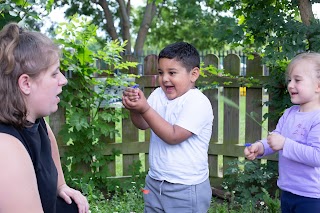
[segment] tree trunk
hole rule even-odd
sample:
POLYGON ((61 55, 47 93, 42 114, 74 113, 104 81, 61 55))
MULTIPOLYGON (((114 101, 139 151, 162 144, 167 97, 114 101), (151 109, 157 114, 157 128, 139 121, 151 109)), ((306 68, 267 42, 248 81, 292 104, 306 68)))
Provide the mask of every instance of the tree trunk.
POLYGON ((155 2, 155 1, 150 2, 149 0, 148 3, 147 3, 144 15, 137 37, 134 50, 137 55, 141 55, 143 50, 144 43, 146 39, 147 34, 153 19, 155 17, 157 8, 155 2))
MULTIPOLYGON (((314 15, 312 9, 312 4, 310 0, 298 0, 298 6, 300 13, 301 18, 303 23, 307 26, 310 27, 314 22, 314 15)), ((309 30, 306 35, 306 37, 308 41, 309 46, 308 50, 313 50, 315 45, 313 44, 314 42, 312 38, 313 35, 312 35, 309 30)))
MULTIPOLYGON (((119 4, 119 8, 121 23, 122 35, 123 41, 127 41, 126 49, 126 53, 129 54, 131 54, 131 41, 130 26, 131 28, 130 19, 130 9, 130 5, 127 5, 126 7, 124 0, 117 0, 117 1, 119 4)), ((127 3, 130 4, 130 1, 127 3)))
POLYGON ((298 6, 300 13, 301 18, 303 23, 307 26, 310 26, 311 21, 314 19, 314 15, 312 11, 312 5, 310 0, 298 0, 298 6))
POLYGON ((118 36, 116 30, 114 26, 114 23, 113 16, 109 8, 108 4, 106 0, 99 0, 98 4, 101 6, 104 12, 105 17, 107 22, 106 25, 106 30, 112 39, 113 40, 114 40, 118 39, 118 36))

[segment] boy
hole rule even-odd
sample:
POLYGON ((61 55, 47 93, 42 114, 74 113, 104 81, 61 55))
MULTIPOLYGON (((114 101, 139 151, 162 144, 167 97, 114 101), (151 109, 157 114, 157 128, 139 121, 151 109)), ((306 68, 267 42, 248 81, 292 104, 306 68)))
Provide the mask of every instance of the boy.
POLYGON ((213 114, 211 104, 207 97, 199 90, 195 87, 195 83, 199 76, 200 58, 198 51, 190 44, 183 42, 177 42, 166 47, 159 53, 158 62, 158 79, 160 87, 154 90, 147 100, 141 90, 132 88, 127 88, 123 94, 123 104, 130 112, 131 119, 135 126, 140 129, 151 129, 151 137, 149 153, 149 160, 150 168, 147 175, 144 194, 145 212, 207 212, 210 204, 212 194, 209 179, 208 157, 207 153, 212 131, 213 114))

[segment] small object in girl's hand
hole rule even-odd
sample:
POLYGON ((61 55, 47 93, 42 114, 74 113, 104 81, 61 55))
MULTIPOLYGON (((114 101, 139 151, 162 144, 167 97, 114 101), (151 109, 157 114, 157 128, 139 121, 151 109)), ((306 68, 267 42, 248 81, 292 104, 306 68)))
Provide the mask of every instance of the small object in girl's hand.
POLYGON ((133 88, 136 89, 134 88, 139 88, 139 84, 137 84, 131 87, 133 88))
POLYGON ((245 147, 249 147, 253 144, 249 143, 245 143, 244 145, 245 147))

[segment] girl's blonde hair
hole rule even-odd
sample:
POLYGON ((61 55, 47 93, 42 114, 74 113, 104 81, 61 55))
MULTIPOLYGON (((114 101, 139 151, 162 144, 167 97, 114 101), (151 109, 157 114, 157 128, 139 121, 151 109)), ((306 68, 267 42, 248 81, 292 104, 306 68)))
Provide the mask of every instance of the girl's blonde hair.
POLYGON ((296 65, 298 63, 303 60, 307 60, 314 64, 315 66, 315 73, 318 79, 320 80, 320 53, 314 52, 304 52, 295 56, 291 61, 287 67, 286 71, 286 75, 287 79, 288 77, 296 65))

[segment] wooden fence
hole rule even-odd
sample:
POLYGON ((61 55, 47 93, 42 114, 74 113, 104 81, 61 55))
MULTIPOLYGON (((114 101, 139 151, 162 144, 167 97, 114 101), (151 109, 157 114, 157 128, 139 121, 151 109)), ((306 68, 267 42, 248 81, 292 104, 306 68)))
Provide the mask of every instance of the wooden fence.
MULTIPOLYGON (((204 80, 207 82, 218 82, 220 87, 205 90, 204 93, 210 100, 213 108, 214 118, 212 135, 209 147, 208 155, 209 159, 210 181, 212 186, 219 186, 223 178, 223 174, 228 167, 228 162, 243 156, 244 142, 253 142, 266 136, 267 132, 256 121, 262 122, 263 114, 267 112, 269 108, 263 107, 263 101, 269 98, 261 84, 255 84, 246 88, 246 92, 245 96, 241 96, 240 91, 243 86, 237 79, 213 76, 208 76, 198 80, 200 81, 204 80), (240 107, 233 107, 221 101, 221 96, 225 97, 237 104, 240 107), (255 121, 248 116, 254 114, 255 121)), ((120 142, 107 141, 108 145, 105 151, 105 155, 111 155, 113 149, 119 150, 122 154, 122 176, 129 176, 129 166, 135 161, 145 159, 142 163, 144 168, 148 170, 148 153, 150 134, 150 130, 144 131, 138 130, 132 123, 129 118, 122 120, 122 137, 120 142), (141 134, 144 136, 141 140, 141 134)), ((136 79, 136 81, 147 96, 158 86, 157 77, 157 55, 149 55, 144 58, 143 67, 144 75, 136 79)), ((264 72, 260 57, 256 55, 253 60, 246 60, 246 76, 251 76, 264 81, 269 77, 263 75, 264 72)), ((236 75, 240 75, 240 57, 236 54, 228 54, 223 60, 223 67, 226 73, 236 75)), ((64 119, 63 110, 59 110, 50 117, 50 125, 57 136, 64 119)), ((211 64, 216 67, 220 64, 221 58, 213 54, 207 54, 202 60, 206 66, 211 64)), ((111 175, 116 176, 116 160, 108 165, 111 175)), ((263 125, 268 129, 273 130, 275 124, 270 122, 263 125)), ((137 61, 135 57, 126 55, 123 59, 131 61, 137 61)), ((140 72, 137 68, 131 68, 128 72, 136 74, 140 72)), ((276 156, 272 156, 266 159, 276 160, 276 156)))

